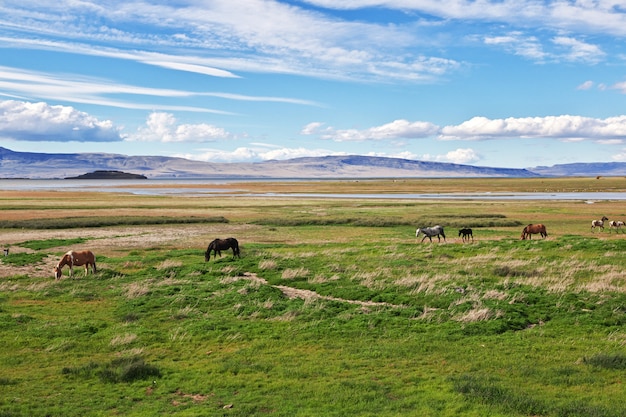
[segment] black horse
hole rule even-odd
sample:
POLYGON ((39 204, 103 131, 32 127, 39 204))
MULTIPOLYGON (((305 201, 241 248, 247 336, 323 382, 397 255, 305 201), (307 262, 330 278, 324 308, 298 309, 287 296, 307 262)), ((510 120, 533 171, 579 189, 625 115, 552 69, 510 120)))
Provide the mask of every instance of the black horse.
POLYGON ((210 261, 211 252, 213 251, 216 258, 218 254, 221 258, 221 250, 227 250, 232 248, 233 253, 233 257, 235 256, 240 257, 240 251, 238 241, 234 238, 230 237, 225 239, 215 239, 209 244, 205 253, 205 261, 210 261))
POLYGON ((472 242, 473 240, 473 233, 471 228, 463 228, 459 230, 459 236, 462 236, 462 241, 465 242, 467 238, 468 242, 469 241, 471 237, 472 242))

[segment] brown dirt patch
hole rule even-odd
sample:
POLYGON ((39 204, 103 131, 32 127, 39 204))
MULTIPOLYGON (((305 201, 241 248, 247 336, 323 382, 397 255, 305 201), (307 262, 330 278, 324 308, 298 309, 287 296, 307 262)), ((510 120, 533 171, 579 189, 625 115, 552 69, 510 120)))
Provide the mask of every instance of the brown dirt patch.
MULTIPOLYGON (((350 300, 336 297, 324 296, 310 290, 298 289, 291 287, 279 285, 275 285, 272 287, 279 289, 287 297, 291 299, 298 298, 305 300, 305 301, 319 299, 342 302, 360 305, 364 307, 374 307, 378 306, 391 307, 402 307, 393 304, 381 302, 350 300)), ((245 278, 255 282, 267 285, 268 282, 254 273, 247 272, 243 274, 245 278)))

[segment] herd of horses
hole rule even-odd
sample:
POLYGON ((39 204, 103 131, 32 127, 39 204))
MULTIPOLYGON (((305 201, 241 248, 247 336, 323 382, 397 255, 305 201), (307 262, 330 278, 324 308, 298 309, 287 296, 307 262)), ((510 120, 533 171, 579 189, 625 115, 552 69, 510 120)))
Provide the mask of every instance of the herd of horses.
MULTIPOLYGON (((71 250, 64 254, 58 263, 53 269, 55 279, 60 279, 62 275, 62 270, 64 266, 69 266, 69 276, 73 277, 73 266, 84 266, 86 276, 91 268, 92 273, 96 273, 96 266, 95 255, 90 250, 76 251, 71 250)), ((204 254, 207 262, 210 260, 212 253, 215 259, 222 256, 221 251, 225 251, 231 249, 233 253, 233 257, 240 257, 239 241, 232 237, 224 239, 217 238, 210 242, 204 254)), ((437 226, 417 228, 415 235, 416 238, 423 234, 422 243, 427 237, 431 243, 433 237, 437 237, 438 241, 441 242, 441 237, 446 242, 446 237, 444 227, 440 225, 435 225, 437 226)), ((545 224, 529 224, 523 228, 521 235, 521 240, 532 239, 532 234, 538 234, 545 239, 548 235, 545 224)), ((471 228, 461 228, 458 233, 463 242, 473 241, 473 232, 471 228)), ((590 223, 592 232, 597 228, 604 230, 604 224, 609 220, 605 215, 599 220, 594 220, 590 223)), ((624 225, 624 221, 609 221, 609 231, 614 229, 617 233, 624 225)), ((8 256, 8 249, 5 249, 4 255, 8 256)))
MULTIPOLYGON (((415 237, 423 236, 421 242, 422 242, 428 237, 431 243, 433 237, 437 237, 439 242, 441 241, 441 236, 446 242, 446 238, 443 226, 439 225, 416 229, 415 237)), ((521 240, 531 239, 533 234, 540 234, 542 238, 546 238, 548 235, 545 225, 541 224, 528 224, 522 231, 521 240)), ((469 241, 473 241, 473 232, 471 228, 463 228, 458 231, 458 236, 461 237, 463 242, 469 241)))
MULTIPOLYGON (((604 230, 604 226, 605 222, 609 220, 606 216, 604 216, 599 220, 592 220, 591 225, 591 230, 592 232, 597 228, 604 230)), ((609 233, 613 230, 615 230, 617 234, 619 231, 625 224, 623 221, 615 220, 611 220, 613 221, 609 221, 609 233)))

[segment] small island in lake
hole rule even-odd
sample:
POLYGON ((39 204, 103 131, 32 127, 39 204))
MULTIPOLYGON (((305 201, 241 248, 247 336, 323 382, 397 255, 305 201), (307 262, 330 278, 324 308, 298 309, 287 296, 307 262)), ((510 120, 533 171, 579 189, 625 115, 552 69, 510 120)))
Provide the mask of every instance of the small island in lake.
POLYGON ((93 172, 84 174, 74 177, 67 177, 64 179, 127 179, 147 179, 147 177, 143 175, 139 174, 135 174, 112 170, 98 170, 93 172))

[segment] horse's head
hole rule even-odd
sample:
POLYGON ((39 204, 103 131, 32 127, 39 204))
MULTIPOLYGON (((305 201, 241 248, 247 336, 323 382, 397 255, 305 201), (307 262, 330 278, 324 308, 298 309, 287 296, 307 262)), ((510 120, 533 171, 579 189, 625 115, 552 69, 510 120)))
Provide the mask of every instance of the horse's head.
POLYGON ((53 273, 56 280, 60 279, 62 275, 62 269, 57 266, 56 265, 53 269, 53 273))
POLYGON ((528 232, 528 227, 525 227, 522 232, 521 235, 520 239, 523 240, 525 240, 527 236, 528 232))
POLYGON ((209 261, 210 257, 210 252, 211 251, 207 250, 204 255, 205 255, 205 262, 209 261))

